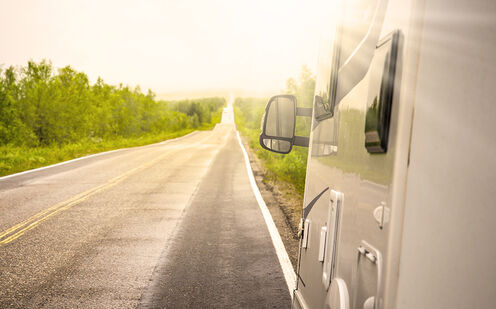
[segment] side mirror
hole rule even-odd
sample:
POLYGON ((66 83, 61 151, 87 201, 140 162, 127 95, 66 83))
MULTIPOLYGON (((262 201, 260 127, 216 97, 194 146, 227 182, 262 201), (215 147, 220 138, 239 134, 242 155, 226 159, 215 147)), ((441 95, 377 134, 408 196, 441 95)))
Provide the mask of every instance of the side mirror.
POLYGON ((260 145, 265 149, 279 153, 287 154, 291 151, 293 144, 296 119, 296 97, 289 95, 279 95, 271 98, 267 104, 262 122, 262 132, 259 138, 260 145))
POLYGON ((292 145, 308 147, 309 141, 308 137, 295 136, 296 116, 312 117, 312 108, 297 108, 297 101, 295 96, 291 95, 279 95, 271 98, 266 106, 265 113, 262 120, 262 132, 259 138, 259 142, 262 148, 275 152, 285 154, 289 153, 292 149, 292 145))

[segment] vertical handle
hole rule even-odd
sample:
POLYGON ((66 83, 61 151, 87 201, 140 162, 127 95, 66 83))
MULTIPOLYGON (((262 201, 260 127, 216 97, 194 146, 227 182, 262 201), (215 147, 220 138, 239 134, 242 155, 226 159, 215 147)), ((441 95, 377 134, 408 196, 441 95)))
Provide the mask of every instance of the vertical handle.
POLYGON ((337 240, 339 228, 340 218, 340 214, 342 210, 343 198, 343 193, 333 190, 331 190, 330 196, 331 194, 329 210, 327 221, 327 227, 326 244, 324 262, 323 273, 322 277, 325 288, 328 289, 330 285, 331 280, 334 274, 334 270, 336 261, 337 244, 337 240))
POLYGON ((362 257, 366 258, 367 260, 376 265, 377 273, 377 284, 376 295, 367 299, 364 304, 363 303, 364 308, 370 308, 373 302, 373 309, 379 309, 379 304, 380 296, 382 292, 382 255, 380 251, 365 241, 363 239, 361 245, 357 249, 357 257, 356 272, 354 280, 355 284, 353 286, 354 290, 353 305, 354 308, 358 308, 357 303, 358 286, 359 282, 360 261, 362 257))

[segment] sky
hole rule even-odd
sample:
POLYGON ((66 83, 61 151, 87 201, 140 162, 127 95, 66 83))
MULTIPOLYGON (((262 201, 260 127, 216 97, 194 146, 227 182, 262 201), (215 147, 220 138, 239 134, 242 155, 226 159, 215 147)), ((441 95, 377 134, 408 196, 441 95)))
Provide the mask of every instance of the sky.
POLYGON ((107 83, 116 85, 121 83, 133 86, 139 85, 143 91, 150 89, 158 94, 179 92, 234 89, 257 95, 278 94, 288 78, 298 76, 302 65, 307 65, 314 73, 316 68, 320 33, 320 23, 328 14, 320 0, 296 1, 292 0, 258 1, 217 0, 107 1, 18 0, 14 1, 0 0, 0 63, 3 67, 25 65, 30 60, 49 59, 57 69, 68 65, 79 71, 85 72, 93 83, 100 76, 107 83))

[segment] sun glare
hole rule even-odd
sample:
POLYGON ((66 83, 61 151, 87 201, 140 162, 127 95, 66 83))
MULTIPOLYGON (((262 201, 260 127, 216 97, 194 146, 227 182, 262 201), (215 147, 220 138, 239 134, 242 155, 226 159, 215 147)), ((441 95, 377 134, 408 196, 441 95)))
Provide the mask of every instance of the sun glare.
POLYGON ((196 91, 234 90, 250 93, 264 94, 277 92, 284 87, 287 78, 298 76, 302 65, 307 65, 315 73, 320 26, 333 16, 328 1, 234 1, 220 0, 207 2, 196 0, 174 1, 58 1, 24 1, 2 2, 0 13, 0 27, 12 30, 0 32, 0 39, 5 47, 0 52, 0 63, 4 67, 25 65, 29 59, 37 61, 48 59, 57 67, 71 66, 86 73, 93 83, 100 76, 108 83, 138 85, 145 89, 149 88, 158 93, 166 93, 196 91))

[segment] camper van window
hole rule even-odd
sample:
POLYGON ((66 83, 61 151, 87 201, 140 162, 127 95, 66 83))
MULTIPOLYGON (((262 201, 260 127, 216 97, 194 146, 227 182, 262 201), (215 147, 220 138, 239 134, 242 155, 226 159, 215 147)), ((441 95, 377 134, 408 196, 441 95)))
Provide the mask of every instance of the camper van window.
POLYGON ((390 115, 391 113, 394 85, 394 78, 395 74, 399 32, 394 32, 385 38, 378 43, 375 59, 371 65, 370 84, 368 97, 365 127, 365 147, 369 153, 383 153, 387 151, 390 115))
MULTIPOLYGON (((320 121, 324 120, 333 116, 335 107, 346 93, 356 85, 352 84, 358 82, 365 73, 369 65, 369 59, 356 59, 356 51, 367 35, 374 21, 374 13, 379 0, 370 1, 364 0, 353 0, 346 3, 343 9, 342 20, 330 39, 322 44, 319 56, 319 66, 318 79, 316 82, 316 96, 314 100, 315 118, 320 121), (344 64, 350 64, 350 62, 358 64, 362 70, 341 70, 344 64)), ((371 48, 375 47, 374 43, 371 48)))
POLYGON ((327 37, 325 42, 322 42, 319 54, 319 63, 317 75, 316 86, 316 93, 314 101, 315 118, 320 121, 332 117, 332 112, 330 108, 330 98, 329 94, 330 86, 330 79, 332 64, 332 46, 333 42, 331 37, 327 37))

